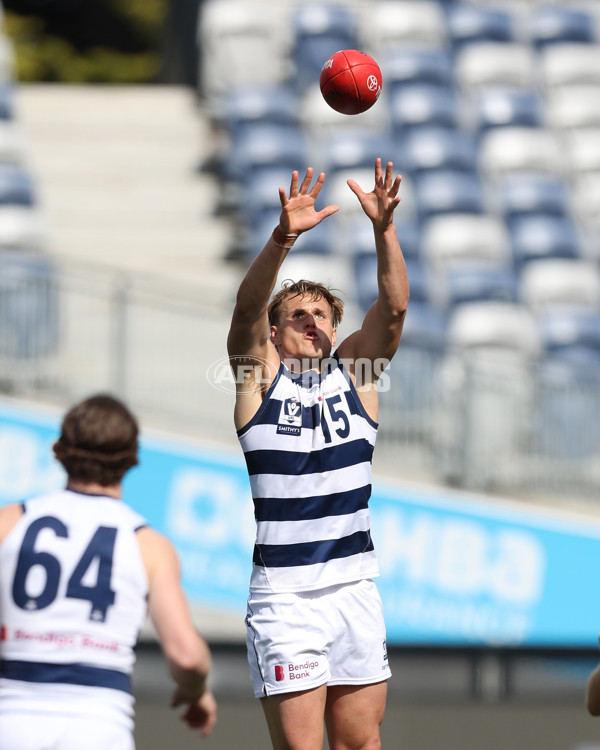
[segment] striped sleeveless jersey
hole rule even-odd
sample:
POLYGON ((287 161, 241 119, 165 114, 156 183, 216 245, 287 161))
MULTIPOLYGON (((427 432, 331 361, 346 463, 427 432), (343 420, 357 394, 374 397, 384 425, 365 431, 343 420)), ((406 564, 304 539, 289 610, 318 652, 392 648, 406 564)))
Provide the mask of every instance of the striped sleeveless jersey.
POLYGON ((368 504, 371 492, 372 457, 378 425, 367 415, 348 374, 335 356, 326 362, 331 364, 320 374, 313 370, 294 376, 283 362, 257 414, 238 433, 247 465, 254 504, 257 530, 250 587, 251 592, 288 592, 307 591, 378 576, 379 571, 371 536, 368 504))
POLYGON ((24 503, 25 512, 0 546, 0 710, 54 710, 58 712, 93 713, 132 726, 133 699, 130 677, 135 659, 134 646, 146 616, 148 583, 135 532, 146 520, 118 499, 63 490, 31 499, 24 503))

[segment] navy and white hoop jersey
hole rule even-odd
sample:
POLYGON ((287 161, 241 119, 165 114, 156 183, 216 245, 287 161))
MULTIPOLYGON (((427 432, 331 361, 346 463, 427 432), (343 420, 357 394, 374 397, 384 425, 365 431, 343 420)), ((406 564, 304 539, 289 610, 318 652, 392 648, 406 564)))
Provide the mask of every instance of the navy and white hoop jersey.
POLYGON ((132 728, 133 706, 130 678, 135 658, 133 648, 145 619, 148 582, 135 533, 146 521, 123 502, 104 496, 88 495, 65 490, 32 499, 24 503, 24 513, 0 546, 0 712, 21 711, 85 714, 102 717, 132 728))
POLYGON ((250 590, 254 592, 292 592, 307 591, 378 576, 379 571, 371 536, 368 504, 371 492, 372 457, 378 425, 368 416, 346 371, 334 356, 321 374, 311 371, 294 376, 283 362, 256 415, 238 433, 248 469, 257 525, 250 590))

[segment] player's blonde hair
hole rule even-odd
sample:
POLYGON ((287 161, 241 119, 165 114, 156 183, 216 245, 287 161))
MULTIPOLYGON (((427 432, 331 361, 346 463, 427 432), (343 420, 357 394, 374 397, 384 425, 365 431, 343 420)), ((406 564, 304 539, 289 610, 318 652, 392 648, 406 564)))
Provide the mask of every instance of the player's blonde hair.
POLYGON ((281 290, 274 295, 269 304, 268 309, 269 324, 276 326, 279 322, 279 314, 281 306, 284 300, 299 296, 310 296, 314 301, 324 299, 328 304, 331 310, 333 328, 337 328, 342 320, 344 304, 342 299, 333 292, 333 290, 323 284, 302 279, 296 282, 288 279, 283 281, 281 290))

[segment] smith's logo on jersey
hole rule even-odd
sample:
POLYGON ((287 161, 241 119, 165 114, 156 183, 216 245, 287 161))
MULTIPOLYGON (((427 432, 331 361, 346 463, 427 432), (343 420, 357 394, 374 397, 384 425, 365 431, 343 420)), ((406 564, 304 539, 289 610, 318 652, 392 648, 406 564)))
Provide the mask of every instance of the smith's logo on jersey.
POLYGON ((277 434, 284 434, 297 436, 301 434, 302 416, 302 406, 296 397, 290 397, 283 401, 277 429, 277 434))

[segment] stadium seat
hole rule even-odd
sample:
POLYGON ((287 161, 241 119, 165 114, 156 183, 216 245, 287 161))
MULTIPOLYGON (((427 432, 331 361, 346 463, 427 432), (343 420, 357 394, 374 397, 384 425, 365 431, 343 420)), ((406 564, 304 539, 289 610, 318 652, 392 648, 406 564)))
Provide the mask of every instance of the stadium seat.
POLYGON ((260 222, 264 213, 269 213, 275 210, 281 211, 281 204, 278 189, 280 185, 289 190, 292 172, 285 167, 271 166, 256 170, 252 173, 248 174, 240 188, 238 209, 248 225, 255 225, 260 222))
POLYGON ((600 44, 557 43, 544 47, 538 54, 541 82, 546 91, 573 85, 600 85, 600 44))
POLYGON ((452 87, 443 85, 425 84, 413 84, 393 90, 388 97, 390 123, 393 134, 401 139, 410 129, 427 125, 455 128, 457 124, 457 105, 455 93, 452 87))
POLYGON ((29 360, 47 356, 55 352, 58 342, 58 271, 55 265, 48 257, 20 249, 14 250, 5 249, 0 251, 0 359, 19 360, 29 360))
POLYGON ((543 106, 542 99, 536 91, 527 89, 502 86, 490 86, 477 91, 472 96, 466 103, 466 113, 462 119, 464 126, 479 136, 490 128, 507 127, 543 127, 543 106))
POLYGON ((232 140, 236 140, 247 126, 254 127, 258 124, 267 125, 297 126, 299 122, 297 94, 291 86, 281 84, 265 86, 248 86, 237 88, 223 94, 218 105, 218 117, 219 121, 232 140))
POLYGON ((545 353, 574 361, 588 361, 592 358, 600 363, 600 310, 583 310, 577 307, 571 310, 563 308, 559 309, 551 308, 542 312, 537 318, 540 338, 545 353))
POLYGON ((554 258, 562 258, 581 259, 580 240, 575 223, 567 217, 540 215, 525 215, 514 219, 510 224, 509 229, 515 266, 520 270, 526 264, 532 261, 554 258))
POLYGON ((14 110, 13 94, 14 90, 10 84, 2 84, 0 81, 0 119, 5 120, 13 120, 15 115, 14 110))
POLYGON ((204 0, 199 9, 197 31, 200 93, 207 101, 209 110, 224 92, 247 85, 275 85, 285 82, 289 77, 289 68, 286 64, 288 39, 286 33, 288 20, 285 8, 278 4, 270 6, 267 13, 263 3, 252 0, 204 0))
POLYGON ((408 171, 413 176, 422 172, 433 169, 444 169, 471 172, 477 170, 477 161, 478 155, 476 143, 472 137, 463 131, 451 128, 425 127, 410 130, 402 141, 402 169, 408 171))
MULTIPOLYGON (((343 235, 336 231, 336 239, 334 239, 334 250, 340 257, 345 256, 349 258, 357 254, 375 252, 375 242, 372 225, 362 212, 354 214, 350 217, 342 218, 345 228, 343 235)), ((396 216, 395 223, 397 237, 405 259, 420 260, 421 236, 420 229, 416 222, 405 219, 404 214, 402 213, 396 216)), ((335 215, 331 220, 335 220, 335 215)))
POLYGON ((223 179, 239 183, 247 179, 251 172, 259 168, 279 167, 290 171, 294 169, 303 170, 307 165, 307 148, 306 139, 301 128, 291 125, 258 124, 251 128, 246 128, 239 138, 233 142, 224 162, 224 170, 223 179))
POLYGON ((560 258, 529 262, 522 270, 519 279, 519 294, 521 301, 536 313, 552 308, 565 307, 580 307, 600 311, 600 267, 594 262, 578 259, 560 258))
POLYGON ((514 86, 532 90, 536 84, 536 59, 532 48, 528 44, 517 42, 476 42, 464 46, 456 52, 454 69, 456 84, 460 92, 465 95, 470 95, 480 88, 493 85, 514 86))
POLYGON ((287 256, 279 271, 274 289, 280 289, 283 281, 287 279, 294 281, 304 280, 317 281, 326 285, 339 292, 344 299, 352 298, 355 293, 354 281, 350 267, 339 263, 339 259, 334 256, 326 256, 319 252, 315 253, 308 249, 297 254, 295 246, 294 253, 287 256))
POLYGON ((414 187, 415 205, 418 217, 422 222, 438 214, 474 213, 479 214, 485 211, 482 183, 477 173, 452 170, 430 170, 417 175, 414 179, 414 187))
POLYGON ((36 201, 34 181, 31 175, 25 168, 11 164, 4 164, 0 163, 0 205, 19 205, 30 206, 34 205, 36 201))
POLYGON ((449 52, 443 48, 426 46, 403 46, 390 48, 387 53, 378 58, 386 91, 391 92, 398 88, 412 84, 429 84, 447 86, 453 86, 453 62, 449 52))
POLYGON ((587 173, 600 172, 600 126, 595 128, 584 128, 572 130, 565 134, 564 141, 566 148, 568 170, 570 174, 576 178, 587 173))
POLYGON ((39 210, 34 207, 25 205, 0 205, 0 248, 37 251, 46 249, 48 242, 47 230, 42 216, 39 210))
POLYGON ((482 137, 480 145, 480 168, 487 178, 494 179, 507 174, 518 172, 539 172, 556 175, 561 173, 564 168, 562 151, 556 134, 547 128, 506 127, 488 130, 482 137))
POLYGON ((529 20, 529 38, 532 44, 537 50, 551 44, 562 43, 592 43, 597 42, 598 38, 595 15, 582 9, 569 8, 563 3, 556 5, 545 4, 541 6, 532 8, 529 20))
POLYGON ((573 182, 573 209, 576 219, 586 226, 592 228, 600 222, 600 172, 591 172, 574 177, 573 182))
POLYGON ((22 165, 26 162, 26 148, 24 135, 17 119, 10 120, 0 119, 0 163, 6 163, 22 165))
POLYGON ((443 46, 446 41, 446 24, 442 6, 432 0, 420 0, 416 3, 409 0, 397 0, 393 2, 384 2, 366 3, 363 12, 361 35, 365 45, 365 50, 377 58, 385 55, 389 49, 426 44, 433 47, 443 46))
POLYGON ((592 85, 583 85, 579 84, 552 91, 546 98, 546 112, 548 126, 558 131, 566 131, 580 128, 600 128, 600 84, 592 85))
POLYGON ((526 358, 534 358, 540 353, 540 337, 536 321, 532 313, 525 306, 518 303, 491 301, 482 301, 462 304, 456 307, 450 316, 448 334, 449 344, 465 351, 477 349, 510 351, 526 358))
POLYGON ((349 6, 341 4, 319 4, 313 3, 307 5, 299 4, 294 7, 290 15, 290 26, 292 38, 292 48, 290 56, 294 69, 292 78, 299 92, 303 92, 313 81, 318 81, 323 64, 333 52, 343 49, 357 49, 359 45, 356 19, 349 6))
POLYGON ((422 254, 423 262, 436 272, 442 272, 455 267, 489 266, 499 268, 509 268, 512 262, 508 235, 502 220, 489 214, 451 214, 432 216, 423 225, 422 254))
POLYGON ((493 200, 495 209, 509 224, 515 218, 526 215, 538 215, 567 216, 570 212, 570 194, 566 181, 559 176, 533 172, 522 172, 509 174, 498 179, 494 186, 494 196, 493 200))
MULTIPOLYGON (((375 251, 356 253, 352 260, 355 282, 356 294, 359 307, 364 315, 378 296, 377 265, 377 257, 375 251)), ((407 258, 406 263, 407 271, 410 287, 410 304, 421 303, 428 305, 431 301, 431 295, 428 277, 425 269, 418 260, 407 258)))
POLYGON ((513 269, 505 267, 487 267, 478 265, 472 266, 467 265, 463 267, 450 267, 442 279, 439 279, 436 288, 436 303, 441 305, 449 311, 459 305, 485 301, 491 301, 515 303, 519 302, 517 276, 513 269))
POLYGON ((376 157, 380 157, 384 165, 389 160, 396 161, 392 139, 386 134, 375 134, 369 129, 360 130, 356 129, 348 130, 343 128, 324 137, 319 146, 320 153, 316 161, 320 166, 320 170, 325 171, 328 178, 340 172, 346 173, 348 177, 353 177, 356 169, 370 168, 373 176, 376 157))
POLYGON ((374 133, 386 134, 389 129, 389 119, 387 107, 382 105, 381 101, 357 117, 349 116, 338 112, 328 106, 322 95, 317 81, 312 86, 308 86, 300 97, 299 112, 302 128, 312 142, 320 149, 322 141, 331 135, 338 133, 343 129, 353 130, 358 128, 362 133, 367 127, 374 133))
POLYGON ((450 44, 456 50, 467 44, 484 41, 503 42, 513 42, 515 38, 514 22, 511 13, 498 7, 488 8, 460 2, 449 6, 447 13, 447 31, 450 44))
POLYGON ((408 307, 402 333, 401 351, 407 346, 438 353, 443 353, 447 345, 448 339, 448 318, 444 312, 430 305, 420 302, 410 303, 408 307))
MULTIPOLYGON (((348 175, 344 172, 338 172, 325 180, 325 184, 319 197, 319 205, 333 204, 339 206, 339 211, 332 217, 340 231, 340 241, 349 242, 347 235, 352 221, 355 216, 364 217, 364 213, 358 199, 346 183, 348 175)), ((416 199, 412 182, 408 176, 403 177, 400 190, 402 219, 409 221, 414 219, 416 210, 416 199)), ((364 167, 352 170, 352 177, 364 191, 368 192, 374 188, 374 171, 372 167, 364 167)))

